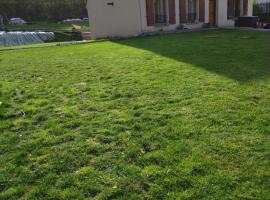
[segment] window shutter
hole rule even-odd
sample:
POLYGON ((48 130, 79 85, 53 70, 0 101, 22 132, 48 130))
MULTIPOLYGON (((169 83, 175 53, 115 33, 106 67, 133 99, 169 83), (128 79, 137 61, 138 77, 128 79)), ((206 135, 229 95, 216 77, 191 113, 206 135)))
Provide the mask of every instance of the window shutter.
POLYGON ((205 20, 205 0, 199 0, 199 20, 200 22, 204 22, 205 20))
POLYGON ((154 25, 155 21, 154 14, 154 0, 146 0, 146 4, 147 20, 147 25, 149 26, 154 25))
POLYGON ((186 13, 186 0, 179 0, 180 12, 180 23, 186 23, 187 22, 186 13))
POLYGON ((176 19, 175 4, 175 0, 169 0, 169 24, 175 24, 176 23, 176 19))
POLYGON ((248 0, 243 0, 243 15, 246 16, 248 15, 248 0))

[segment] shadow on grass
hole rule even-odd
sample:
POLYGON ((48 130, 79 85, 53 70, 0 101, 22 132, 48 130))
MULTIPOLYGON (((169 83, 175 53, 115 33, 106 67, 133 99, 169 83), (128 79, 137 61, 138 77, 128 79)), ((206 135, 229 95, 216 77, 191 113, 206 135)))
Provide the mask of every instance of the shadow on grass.
POLYGON ((214 30, 212 31, 185 33, 157 36, 116 41, 116 43, 153 52, 162 56, 176 60, 180 62, 188 63, 193 65, 240 82, 246 82, 251 80, 268 78, 270 74, 270 33, 252 32, 233 30, 214 30))

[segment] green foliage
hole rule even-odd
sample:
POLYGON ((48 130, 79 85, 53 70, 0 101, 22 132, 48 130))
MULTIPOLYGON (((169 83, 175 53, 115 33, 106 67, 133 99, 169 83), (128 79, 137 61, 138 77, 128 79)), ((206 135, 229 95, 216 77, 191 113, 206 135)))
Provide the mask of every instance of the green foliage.
POLYGON ((87 0, 31 0, 1 0, 0 13, 6 17, 10 18, 15 17, 20 17, 25 19, 34 21, 41 20, 60 20, 68 18, 77 17, 86 17, 87 13, 86 6, 87 0))
POLYGON ((54 32, 55 36, 55 41, 59 42, 72 41, 77 41, 82 40, 81 34, 79 32, 78 34, 72 33, 56 32, 54 32))
POLYGON ((261 21, 262 22, 266 23, 270 23, 270 12, 268 13, 260 13, 256 15, 259 16, 259 17, 261 21))
POLYGON ((214 30, 202 32, 176 34, 116 41, 99 42, 90 44, 0 53, 0 69, 1 73, 0 92, 2 105, 0 124, 0 199, 167 199, 268 199, 270 195, 270 139, 270 58, 269 33, 231 30, 214 30))
POLYGON ((258 16, 259 17, 261 22, 268 23, 270 23, 270 12, 266 12, 267 9, 265 8, 270 8, 270 3, 264 3, 258 4, 260 3, 254 3, 253 10, 253 14, 254 16, 258 16))
MULTIPOLYGON (((31 24, 21 25, 9 25, 11 24, 4 26, 9 30, 28 30, 26 31, 33 30, 38 30, 55 31, 71 31, 72 29, 72 25, 68 24, 60 24, 55 22, 49 21, 36 21, 31 24)), ((88 31, 90 30, 89 25, 89 23, 82 23, 84 24, 80 24, 82 32, 83 31, 88 31)))

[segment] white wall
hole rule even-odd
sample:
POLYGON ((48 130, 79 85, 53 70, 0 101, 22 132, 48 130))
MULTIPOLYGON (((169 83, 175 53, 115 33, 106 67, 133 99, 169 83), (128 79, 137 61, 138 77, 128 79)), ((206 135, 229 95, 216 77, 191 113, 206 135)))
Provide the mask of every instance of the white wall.
POLYGON ((141 33, 141 22, 139 4, 139 0, 88 0, 88 6, 87 4, 88 9, 91 31, 91 37, 94 39, 98 38, 111 37, 122 37, 135 36, 141 33), (106 5, 111 2, 114 2, 114 6, 106 5))
POLYGON ((253 0, 248 0, 248 16, 253 16, 253 0))

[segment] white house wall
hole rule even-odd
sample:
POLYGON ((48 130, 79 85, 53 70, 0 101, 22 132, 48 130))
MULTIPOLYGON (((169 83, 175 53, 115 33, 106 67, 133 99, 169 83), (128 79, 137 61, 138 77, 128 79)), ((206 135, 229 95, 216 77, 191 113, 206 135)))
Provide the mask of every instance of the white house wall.
POLYGON ((137 0, 88 0, 88 8, 91 30, 91 37, 94 39, 98 38, 111 37, 122 37, 135 36, 141 33, 141 24, 139 8, 139 1, 137 0), (113 6, 106 4, 111 2, 115 2, 113 6))
MULTIPOLYGON (((147 23, 146 4, 146 0, 88 0, 88 8, 91 30, 91 35, 93 39, 99 38, 110 37, 124 37, 135 36, 145 32, 166 31, 173 30, 177 29, 180 25, 180 17, 179 0, 175 0, 176 14, 176 23, 162 26, 148 26, 147 23), (111 2, 114 2, 114 7, 106 4, 111 2)), ((227 19, 227 12, 228 0, 216 0, 216 26, 223 27, 234 26, 234 20, 227 19)), ((209 23, 209 0, 205 0, 205 23, 209 23)), ((252 16, 253 10, 253 0, 248 0, 248 16, 252 16)), ((197 28, 202 27, 203 23, 197 23, 195 24, 185 24, 184 26, 187 28, 197 28)))
POLYGON ((253 16, 253 0, 247 0, 249 1, 248 4, 248 14, 247 12, 248 16, 253 16))

